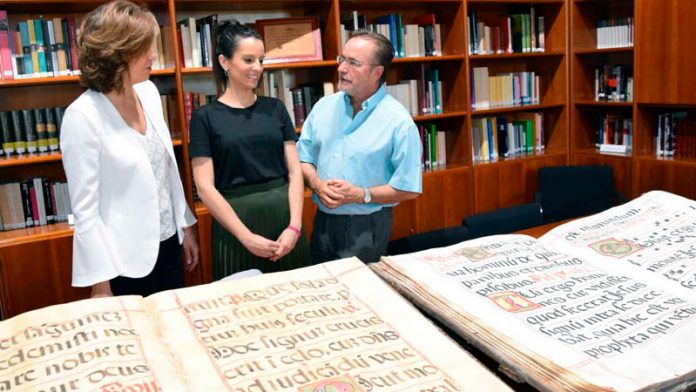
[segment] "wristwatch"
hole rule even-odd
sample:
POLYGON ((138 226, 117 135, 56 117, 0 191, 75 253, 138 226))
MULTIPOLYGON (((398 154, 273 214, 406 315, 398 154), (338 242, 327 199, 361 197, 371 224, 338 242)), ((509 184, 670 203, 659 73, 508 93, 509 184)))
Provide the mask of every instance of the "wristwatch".
POLYGON ((368 187, 364 187, 363 189, 364 191, 363 202, 366 204, 370 203, 372 199, 372 197, 370 191, 368 187))

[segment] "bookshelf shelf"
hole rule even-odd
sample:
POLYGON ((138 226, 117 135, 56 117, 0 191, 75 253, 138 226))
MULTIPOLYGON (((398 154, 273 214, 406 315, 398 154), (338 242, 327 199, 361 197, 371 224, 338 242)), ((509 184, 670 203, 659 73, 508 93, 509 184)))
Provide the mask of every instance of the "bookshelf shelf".
POLYGON ((565 107, 565 103, 555 103, 551 104, 526 105, 505 107, 479 110, 475 110, 471 112, 471 116, 486 116, 507 113, 519 112, 528 111, 536 111, 548 109, 559 109, 565 107))
POLYGON ((590 156, 594 156, 609 157, 617 159, 622 159, 630 162, 633 155, 629 152, 624 154, 618 153, 611 153, 601 152, 596 148, 587 148, 583 149, 576 149, 575 154, 579 155, 590 156))
POLYGON ((66 222, 52 224, 8 231, 4 231, 0 232, 0 249, 7 246, 13 246, 52 239, 72 236, 73 230, 66 222))
POLYGON ((62 158, 62 154, 58 152, 48 152, 45 153, 17 155, 13 155, 9 157, 4 156, 0 157, 0 168, 6 168, 16 166, 21 166, 54 162, 60 162, 62 158))
POLYGON ((79 80, 79 76, 72 75, 68 76, 45 77, 37 78, 26 78, 6 80, 0 80, 0 87, 8 86, 9 87, 34 86, 41 85, 61 84, 70 83, 77 83, 79 80))
POLYGON ((429 121, 448 118, 452 118, 463 117, 467 115, 467 111, 452 111, 438 114, 434 114, 420 115, 413 116, 413 120, 417 122, 422 121, 429 121))
POLYGON ((526 5, 545 4, 564 4, 566 0, 468 0, 467 2, 470 4, 522 4, 526 5))
POLYGON ((414 63, 434 62, 447 61, 460 61, 465 59, 467 57, 464 55, 443 55, 441 56, 435 56, 413 57, 396 58, 393 60, 393 64, 414 63))
POLYGON ((581 100, 577 100, 573 103, 577 106, 594 107, 602 108, 600 107, 613 108, 632 108, 633 104, 632 102, 613 102, 601 101, 581 100))
POLYGON ((536 151, 526 154, 517 154, 507 157, 498 157, 497 159, 490 161, 478 161, 474 162, 474 167, 485 165, 489 165, 504 164, 507 162, 514 162, 528 160, 532 160, 542 158, 560 158, 564 159, 566 155, 566 152, 552 151, 536 151))
POLYGON ((566 52, 560 51, 547 51, 545 52, 517 53, 491 54, 469 54, 469 61, 495 60, 516 59, 538 58, 551 57, 564 56, 566 52))
POLYGON ((574 54, 583 56, 588 55, 610 54, 613 53, 631 53, 634 51, 634 47, 630 46, 628 47, 606 48, 591 48, 575 49, 574 54))

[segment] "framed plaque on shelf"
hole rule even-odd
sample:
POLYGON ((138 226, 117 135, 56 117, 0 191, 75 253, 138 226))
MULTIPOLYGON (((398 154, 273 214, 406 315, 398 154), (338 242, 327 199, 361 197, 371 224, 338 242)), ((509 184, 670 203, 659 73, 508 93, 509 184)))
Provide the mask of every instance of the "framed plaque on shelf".
POLYGON ((298 17, 294 18, 266 19, 256 21, 256 27, 263 37, 266 53, 264 63, 268 64, 288 62, 309 61, 318 61, 323 60, 321 37, 319 25, 319 21, 317 17, 298 17))

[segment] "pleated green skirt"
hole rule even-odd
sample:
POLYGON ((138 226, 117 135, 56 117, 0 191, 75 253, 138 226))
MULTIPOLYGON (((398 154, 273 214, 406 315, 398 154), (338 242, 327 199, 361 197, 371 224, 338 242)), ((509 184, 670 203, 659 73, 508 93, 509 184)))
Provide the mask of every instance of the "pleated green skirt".
MULTIPOLYGON (((220 192, 232 207, 240 219, 250 231, 271 240, 276 240, 289 224, 290 220, 288 193, 289 185, 285 179, 281 178, 262 183, 241 186, 220 192)), ((303 231, 294 248, 290 253, 275 262, 254 255, 245 248, 237 238, 233 236, 214 219, 211 228, 213 271, 215 281, 236 272, 251 269, 259 269, 265 273, 289 270, 300 267, 311 265, 308 246, 305 235, 303 231)))

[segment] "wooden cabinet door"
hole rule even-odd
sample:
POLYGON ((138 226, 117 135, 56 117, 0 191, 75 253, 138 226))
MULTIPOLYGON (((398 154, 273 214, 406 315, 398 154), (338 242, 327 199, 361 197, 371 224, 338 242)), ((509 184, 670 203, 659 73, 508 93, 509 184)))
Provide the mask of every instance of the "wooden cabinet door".
POLYGON ((420 233, 447 227, 461 225, 462 219, 473 212, 473 193, 471 189, 472 182, 471 169, 462 167, 438 172, 432 172, 423 177, 423 194, 417 199, 417 231, 420 233))
POLYGON ((677 161, 661 160, 650 157, 636 159, 633 181, 633 195, 637 197, 643 193, 652 190, 662 190, 677 194, 692 199, 696 199, 696 163, 692 161, 677 161))
POLYGON ((33 242, 28 242, 0 248, 0 294, 5 318, 38 308, 88 298, 89 294, 89 288, 76 288, 71 286, 72 275, 72 236, 62 237, 33 242))
POLYGON ((693 70, 696 59, 696 53, 693 49, 693 40, 696 35, 696 24, 693 19, 696 14, 696 1, 690 0, 637 0, 636 5, 636 84, 636 100, 640 103, 673 104, 696 104, 696 74, 693 70))

